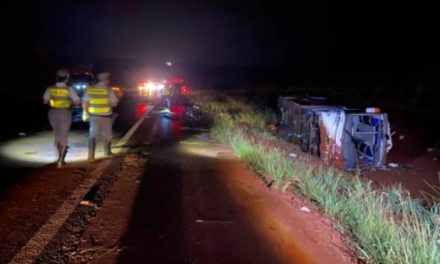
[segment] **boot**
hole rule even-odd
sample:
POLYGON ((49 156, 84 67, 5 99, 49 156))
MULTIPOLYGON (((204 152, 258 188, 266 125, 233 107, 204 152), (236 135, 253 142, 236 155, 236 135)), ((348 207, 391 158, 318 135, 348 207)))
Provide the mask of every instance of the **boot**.
POLYGON ((67 154, 68 147, 66 146, 64 146, 60 148, 59 154, 59 158, 57 164, 58 168, 61 168, 65 166, 63 165, 67 164, 65 162, 65 158, 67 154))
POLYGON ((89 149, 88 157, 88 161, 94 161, 95 159, 95 154, 96 140, 94 138, 90 138, 88 144, 88 151, 89 149))
POLYGON ((113 153, 111 151, 111 141, 107 141, 105 142, 104 143, 104 155, 105 157, 109 157, 113 155, 113 153))
POLYGON ((61 156, 61 151, 62 147, 60 143, 58 142, 55 143, 58 155, 58 160, 57 160, 58 162, 61 156))

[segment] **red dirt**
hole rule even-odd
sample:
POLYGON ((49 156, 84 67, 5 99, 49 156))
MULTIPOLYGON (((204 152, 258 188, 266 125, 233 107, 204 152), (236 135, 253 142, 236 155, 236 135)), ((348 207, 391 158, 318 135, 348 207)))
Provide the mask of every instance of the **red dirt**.
POLYGON ((422 196, 427 193, 440 199, 440 189, 436 190, 431 187, 440 188, 440 150, 434 146, 435 142, 433 131, 435 126, 431 125, 436 121, 420 115, 406 115, 398 111, 390 113, 391 130, 396 132, 393 137, 393 147, 387 157, 387 162, 399 164, 399 168, 387 170, 378 170, 366 173, 367 177, 376 183, 381 185, 400 184, 414 196, 422 196))
MULTIPOLYGON (((81 257, 88 258, 95 252, 95 263, 131 263, 145 261, 157 263, 340 263, 356 263, 352 250, 347 246, 342 237, 322 215, 308 202, 293 196, 271 189, 247 166, 235 159, 212 158, 190 154, 175 148, 154 149, 139 182, 135 182, 139 173, 139 167, 115 183, 111 194, 90 224, 82 239, 79 251, 88 252, 81 257), (309 213, 300 210, 304 205, 310 209, 309 213)), ((232 156, 230 152, 227 156, 223 148, 216 153, 223 158, 232 156)), ((215 153, 215 145, 204 146, 215 153)))
MULTIPOLYGON (((377 168, 369 171, 365 171, 362 175, 368 179, 372 180, 375 186, 381 187, 399 184, 410 193, 414 197, 425 198, 427 194, 429 198, 440 199, 440 150, 437 148, 429 148, 417 140, 417 136, 407 136, 403 139, 399 140, 399 133, 394 138, 393 143, 393 147, 387 157, 387 164, 392 163, 398 164, 399 168, 377 168)), ((303 152, 296 146, 281 140, 265 141, 266 146, 283 150, 286 154, 291 153, 295 153, 297 159, 310 161, 312 165, 325 165, 317 156, 312 156, 303 152)))
POLYGON ((93 167, 89 166, 71 166, 61 169, 57 169, 53 164, 36 169, 24 176, 21 183, 9 188, 8 192, 4 193, 0 202, 0 263, 8 261, 18 251, 58 208, 93 167))

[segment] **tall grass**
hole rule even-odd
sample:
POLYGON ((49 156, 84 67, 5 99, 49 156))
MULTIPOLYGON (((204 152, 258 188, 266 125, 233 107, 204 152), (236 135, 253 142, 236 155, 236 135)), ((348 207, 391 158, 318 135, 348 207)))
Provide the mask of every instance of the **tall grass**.
POLYGON ((275 140, 265 129, 265 115, 253 107, 224 96, 219 98, 207 97, 198 98, 198 102, 212 121, 212 133, 223 142, 231 145, 234 151, 239 158, 249 163, 260 175, 277 187, 287 184, 295 186, 297 191, 312 201, 326 214, 334 219, 337 227, 349 237, 350 241, 357 250, 359 258, 371 263, 383 263, 440 264, 440 203, 435 203, 428 208, 420 205, 419 201, 412 199, 398 186, 378 190, 372 188, 371 183, 356 176, 346 177, 341 177, 342 172, 329 168, 314 169, 306 162, 294 161, 277 149, 265 147, 268 145, 260 143, 264 140, 275 140))
POLYGON ((241 159, 247 162, 261 175, 267 180, 272 183, 272 182, 278 187, 288 179, 291 181, 296 177, 293 175, 294 167, 292 163, 285 159, 282 153, 276 149, 269 150, 258 144, 252 144, 244 138, 246 137, 240 133, 230 135, 229 142, 237 156, 241 159))

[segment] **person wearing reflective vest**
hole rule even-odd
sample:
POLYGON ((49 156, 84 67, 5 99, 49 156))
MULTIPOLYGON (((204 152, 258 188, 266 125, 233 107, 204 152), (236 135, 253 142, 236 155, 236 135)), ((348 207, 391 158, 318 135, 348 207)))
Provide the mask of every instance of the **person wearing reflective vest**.
POLYGON ((112 131, 112 123, 113 107, 117 107, 118 99, 109 85, 110 83, 109 79, 110 73, 101 73, 97 75, 98 83, 87 88, 83 98, 83 108, 87 113, 89 117, 89 140, 88 145, 89 147, 88 160, 92 162, 95 158, 96 141, 99 139, 103 141, 104 152, 104 156, 107 157, 112 155, 111 149, 112 131))
POLYGON ((76 105, 80 103, 80 99, 75 91, 67 86, 67 82, 69 78, 69 73, 64 70, 59 70, 56 75, 56 83, 53 85, 46 88, 43 98, 44 103, 49 105, 50 107, 48 114, 49 121, 54 133, 54 139, 58 154, 57 166, 60 168, 65 165, 65 159, 68 149, 68 136, 71 124, 72 116, 71 107, 72 103, 76 105))

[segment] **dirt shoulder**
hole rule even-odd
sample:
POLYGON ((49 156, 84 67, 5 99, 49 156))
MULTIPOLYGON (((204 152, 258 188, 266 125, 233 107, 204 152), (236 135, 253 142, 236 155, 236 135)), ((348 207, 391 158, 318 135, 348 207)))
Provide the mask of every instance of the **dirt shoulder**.
POLYGON ((23 176, 23 181, 9 188, 8 192, 3 193, 0 203, 0 263, 8 262, 26 243, 50 217, 82 182, 87 179, 89 173, 93 171, 94 167, 86 164, 75 166, 68 166, 62 169, 57 169, 55 164, 51 164, 37 169, 23 176))

